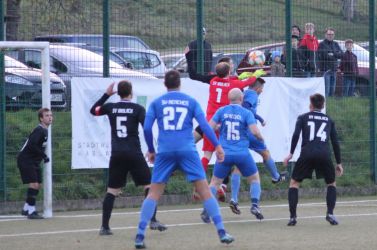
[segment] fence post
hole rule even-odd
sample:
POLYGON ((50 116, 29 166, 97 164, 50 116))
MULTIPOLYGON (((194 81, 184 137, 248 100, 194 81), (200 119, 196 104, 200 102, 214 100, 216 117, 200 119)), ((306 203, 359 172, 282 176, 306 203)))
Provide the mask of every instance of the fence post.
MULTIPOLYGON (((109 29, 110 25, 109 20, 109 15, 110 9, 108 0, 103 0, 103 76, 104 78, 108 78, 110 76, 109 71, 109 46, 110 48, 109 41, 109 29)), ((108 168, 104 168, 103 173, 103 180, 105 188, 106 190, 107 186, 108 172, 109 172, 108 168)))
POLYGON ((369 0, 369 46, 370 50, 369 59, 370 89, 371 93, 370 98, 370 136, 371 144, 370 142, 371 166, 372 179, 376 185, 377 182, 376 173, 376 117, 375 119, 376 111, 376 97, 375 74, 375 34, 376 36, 375 27, 375 0, 369 0))
MULTIPOLYGON (((5 111, 5 107, 6 103, 5 98, 5 90, 4 67, 4 54, 0 52, 0 83, 1 81, 0 88, 0 128, 0 194, 3 200, 6 201, 6 169, 5 160, 6 154, 5 150, 6 146, 5 131, 6 118, 5 111)), ((4 20, 3 9, 4 5, 3 0, 0 0, 0 40, 4 42, 4 20)))
POLYGON ((292 51, 291 38, 292 14, 291 0, 285 0, 285 11, 286 9, 285 16, 286 28, 285 30, 286 52, 285 50, 286 62, 286 75, 287 77, 291 77, 292 75, 292 51))
POLYGON ((204 74, 204 55, 203 36, 203 0, 197 0, 196 2, 197 30, 197 73, 204 74))

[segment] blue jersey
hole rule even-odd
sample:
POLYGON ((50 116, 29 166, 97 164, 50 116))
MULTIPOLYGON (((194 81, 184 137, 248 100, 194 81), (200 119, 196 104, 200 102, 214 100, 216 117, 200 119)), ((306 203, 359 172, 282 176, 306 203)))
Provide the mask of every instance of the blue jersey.
POLYGON ((204 119, 204 113, 201 108, 199 103, 194 99, 186 94, 178 91, 170 91, 153 101, 149 107, 146 116, 146 123, 152 122, 157 119, 158 129, 159 127, 158 144, 158 153, 164 152, 183 151, 196 151, 193 134, 193 117, 197 120, 201 115, 204 119))
POLYGON ((251 89, 248 89, 244 91, 244 98, 242 106, 247 109, 251 111, 254 115, 256 119, 260 121, 262 124, 264 121, 264 119, 260 116, 257 113, 257 108, 259 100, 259 96, 257 92, 256 91, 251 89))
POLYGON ((251 112, 239 105, 235 104, 231 104, 226 106, 219 109, 215 114, 212 119, 215 123, 221 124, 220 129, 220 136, 219 141, 223 148, 226 154, 239 154, 243 152, 248 152, 249 142, 248 131, 249 133, 249 125, 257 123, 254 116, 251 112))

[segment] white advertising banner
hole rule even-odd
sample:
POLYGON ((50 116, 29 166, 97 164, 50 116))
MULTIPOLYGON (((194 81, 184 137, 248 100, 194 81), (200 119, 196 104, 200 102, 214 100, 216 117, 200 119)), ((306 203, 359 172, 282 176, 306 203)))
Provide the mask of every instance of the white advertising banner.
MULTIPOLYGON (((324 95, 324 83, 323 78, 285 78, 265 77, 266 82, 264 90, 259 99, 258 114, 264 118, 267 124, 264 128, 258 123, 267 146, 274 160, 278 162, 283 161, 284 157, 289 153, 291 137, 294 130, 296 120, 298 115, 309 111, 309 96, 316 92, 324 95)), ((121 80, 113 78, 88 78, 74 77, 71 82, 72 96, 72 169, 95 168, 107 168, 111 151, 111 140, 110 127, 107 116, 94 116, 89 113, 91 107, 103 94, 110 83, 121 80)), ((129 78, 133 85, 133 101, 142 105, 147 109, 150 103, 157 97, 166 92, 162 79, 151 79, 129 78)), ((207 84, 192 80, 187 78, 183 78, 181 91, 193 97, 200 103, 205 113, 209 93, 207 84)), ((147 149, 143 134, 141 125, 139 129, 142 151, 146 153, 147 149)), ((293 160, 297 159, 300 152, 300 144, 298 144, 293 160)), ((119 101, 119 96, 114 95, 107 101, 114 102, 119 101)), ((259 163, 263 160, 253 151, 253 158, 259 163)), ((196 145, 201 156, 202 141, 196 145)), ((154 128, 154 138, 158 136, 156 122, 154 128)), ((211 162, 214 162, 214 156, 211 162)))

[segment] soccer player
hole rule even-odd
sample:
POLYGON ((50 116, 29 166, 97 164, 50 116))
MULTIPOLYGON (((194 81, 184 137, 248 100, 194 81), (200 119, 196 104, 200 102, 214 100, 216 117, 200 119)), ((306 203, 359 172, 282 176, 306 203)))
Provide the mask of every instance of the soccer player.
POLYGON ((252 205, 250 211, 257 219, 262 220, 263 216, 258 206, 260 198, 261 192, 260 180, 258 170, 256 164, 251 155, 248 149, 249 143, 249 133, 252 133, 259 141, 263 142, 263 138, 256 124, 256 121, 253 114, 249 111, 241 106, 243 99, 243 95, 240 89, 234 88, 229 93, 230 104, 219 109, 212 118, 210 122, 211 127, 215 129, 220 125, 220 136, 219 141, 224 148, 225 158, 223 162, 217 162, 215 165, 213 174, 210 185, 212 193, 215 193, 225 177, 231 172, 232 166, 236 166, 240 173, 247 178, 250 188, 250 193, 252 205))
MULTIPOLYGON (((257 78, 265 74, 264 70, 258 70, 253 73, 250 77, 243 81, 230 77, 230 65, 224 62, 216 64, 216 70, 217 76, 213 78, 210 82, 209 92, 209 97, 207 106, 206 117, 208 122, 219 108, 229 104, 228 95, 229 91, 234 88, 242 89, 254 83, 257 78)), ((203 141, 203 149, 204 155, 201 160, 203 166, 205 170, 207 170, 209 162, 212 156, 214 149, 214 147, 205 135, 203 141)))
POLYGON ((48 137, 48 128, 51 124, 53 120, 52 112, 47 108, 42 108, 38 110, 39 124, 31 133, 21 149, 17 157, 17 163, 23 184, 28 184, 26 200, 23 208, 21 214, 29 219, 43 219, 43 216, 39 215, 35 208, 36 200, 42 181, 42 175, 40 166, 40 162, 48 163, 50 160, 45 153, 45 149, 48 137))
POLYGON ((182 170, 186 175, 187 180, 193 183, 199 193, 205 207, 214 222, 221 242, 228 244, 234 241, 234 238, 225 231, 217 200, 212 196, 207 182, 205 173, 201 165, 199 156, 196 150, 192 131, 194 118, 199 124, 204 132, 215 146, 216 153, 218 161, 222 161, 224 157, 224 152, 216 137, 214 132, 205 120, 204 114, 198 102, 193 98, 179 91, 180 89, 180 79, 179 72, 172 70, 165 73, 164 83, 168 92, 152 102, 148 109, 144 126, 144 131, 145 137, 148 147, 148 158, 150 162, 154 163, 154 169, 152 175, 152 182, 150 191, 142 206, 135 243, 136 249, 145 248, 144 238, 146 225, 150 219, 160 197, 172 172, 178 169, 182 170), (159 131, 158 140, 158 153, 156 154, 153 144, 152 126, 156 119, 159 131))
MULTIPOLYGON (((287 172, 285 171, 281 173, 278 172, 275 162, 272 158, 270 153, 265 144, 249 133, 249 149, 250 149, 260 154, 263 159, 264 164, 266 168, 269 172, 272 178, 272 183, 276 184, 286 179, 287 172)), ((256 82, 247 89, 244 93, 244 97, 243 101, 242 106, 252 112, 256 120, 258 120, 265 127, 266 123, 262 117, 257 114, 258 97, 262 92, 264 87, 265 81, 261 78, 257 78, 256 82)), ((240 214, 241 212, 238 207, 238 197, 240 186, 240 171, 236 168, 234 168, 231 178, 231 196, 230 207, 233 213, 240 214)))
POLYGON ((327 185, 327 197, 326 195, 327 209, 326 220, 332 225, 338 225, 338 222, 333 213, 336 202, 336 185, 335 176, 341 176, 343 173, 343 168, 341 162, 341 154, 335 125, 331 118, 320 111, 324 108, 325 98, 320 94, 315 94, 310 97, 310 112, 300 115, 297 120, 294 133, 292 137, 290 153, 284 160, 285 166, 292 157, 301 133, 302 133, 302 139, 301 152, 293 170, 289 187, 288 197, 290 214, 290 219, 287 226, 295 226, 297 222, 297 216, 296 212, 298 201, 298 189, 301 182, 305 179, 311 179, 315 169, 317 179, 324 178, 327 185), (335 170, 331 158, 331 152, 329 144, 329 139, 331 139, 333 149, 337 165, 335 170))
MULTIPOLYGON (((138 130, 139 124, 144 125, 145 111, 144 107, 138 104, 131 102, 132 98, 132 85, 128 80, 123 80, 118 83, 117 92, 121 100, 115 103, 105 103, 109 97, 116 93, 113 90, 115 83, 110 84, 107 89, 105 94, 92 106, 90 110, 91 114, 96 116, 107 115, 111 126, 111 153, 109 165, 109 172, 107 192, 103 201, 102 224, 99 235, 113 235, 112 231, 109 226, 109 222, 111 215, 115 199, 121 193, 121 188, 125 186, 128 173, 130 173, 136 186, 143 185, 145 192, 145 197, 148 193, 151 177, 150 171, 141 149, 138 130)), ((150 225, 150 230, 156 230, 163 231, 167 229, 165 225, 161 224, 156 218, 157 207, 153 214, 150 225)))

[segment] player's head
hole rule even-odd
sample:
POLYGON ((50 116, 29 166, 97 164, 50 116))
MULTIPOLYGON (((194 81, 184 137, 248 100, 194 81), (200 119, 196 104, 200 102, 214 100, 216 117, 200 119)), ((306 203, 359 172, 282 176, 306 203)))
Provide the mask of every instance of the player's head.
POLYGON ((228 94, 228 98, 230 102, 230 103, 235 104, 241 104, 243 101, 243 94, 241 90, 237 88, 234 88, 230 90, 228 94))
POLYGON ((47 127, 52 123, 53 119, 52 113, 50 109, 46 108, 42 108, 38 110, 38 118, 41 124, 45 125, 47 127))
POLYGON ((181 83, 180 79, 180 75, 178 71, 174 70, 169 70, 165 75, 164 79, 164 83, 167 89, 169 90, 173 89, 177 89, 179 88, 181 83))
POLYGON ((131 82, 130 82, 126 80, 123 80, 118 83, 117 92, 117 93, 122 99, 127 97, 132 96, 132 86, 131 82))
POLYGON ((310 109, 313 110, 322 110, 324 107, 325 100, 324 96, 318 93, 315 94, 310 96, 310 109))
POLYGON ((215 68, 217 76, 221 78, 223 78, 227 77, 230 73, 230 65, 228 63, 222 62, 220 63, 218 63, 215 68))
POLYGON ((233 72, 234 67, 234 63, 231 57, 226 57, 228 56, 224 57, 223 57, 218 60, 218 63, 224 62, 229 64, 230 66, 230 72, 233 72))
POLYGON ((263 92, 264 84, 265 84, 265 80, 262 78, 257 78, 256 82, 253 84, 249 86, 253 89, 253 90, 257 92, 258 95, 263 92))

